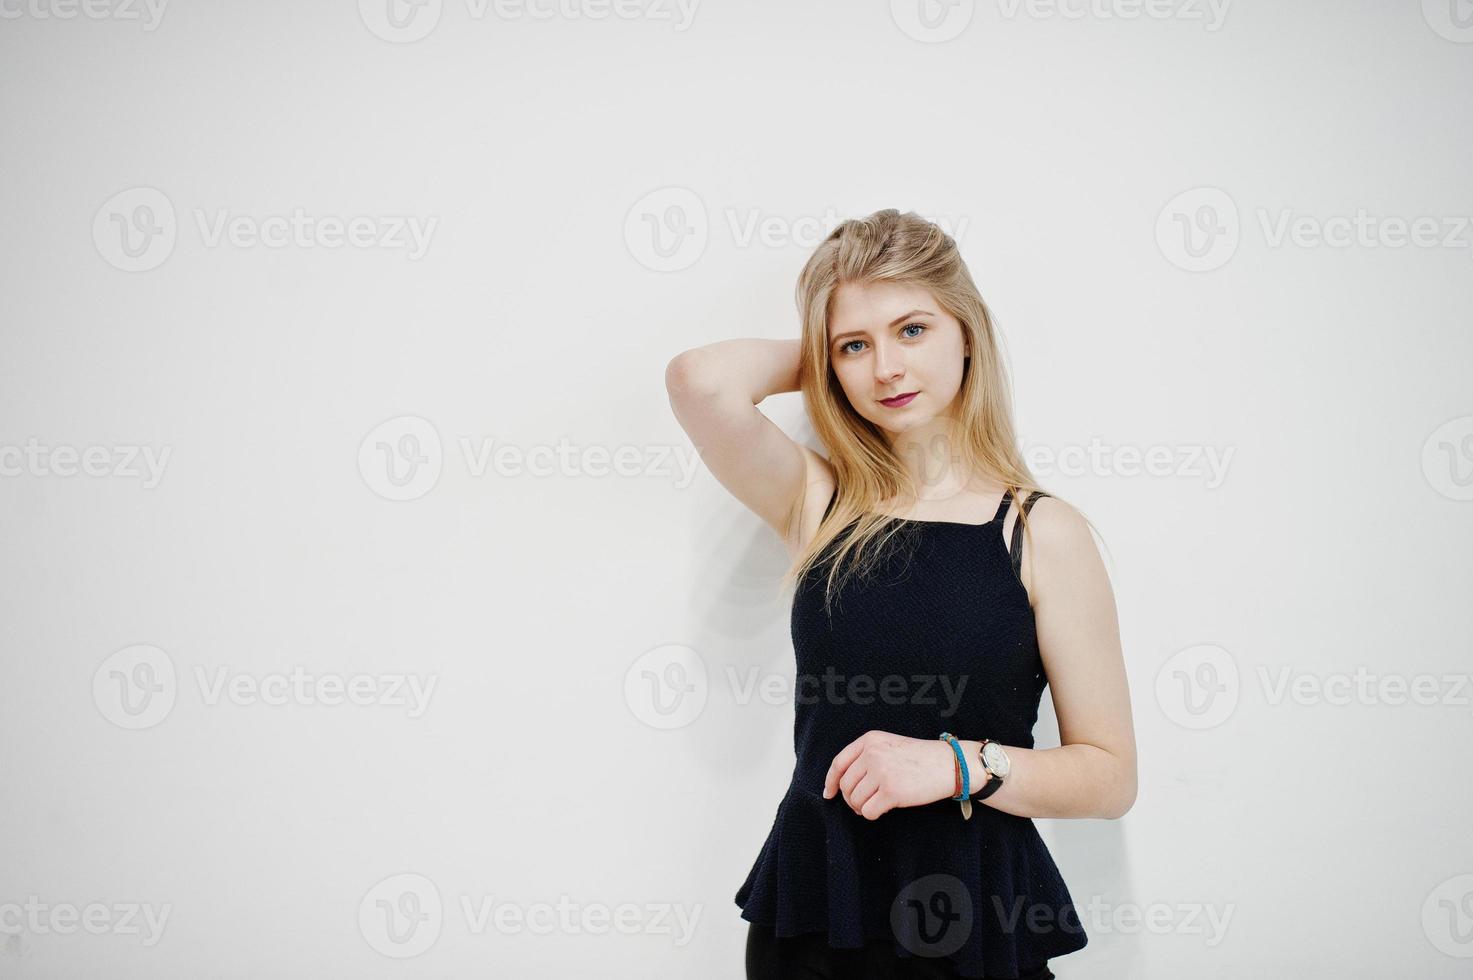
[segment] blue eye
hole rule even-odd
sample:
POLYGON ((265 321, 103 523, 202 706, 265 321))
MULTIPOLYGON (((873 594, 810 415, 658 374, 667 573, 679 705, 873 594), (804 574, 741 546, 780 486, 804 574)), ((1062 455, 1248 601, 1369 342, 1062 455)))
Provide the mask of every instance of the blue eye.
MULTIPOLYGON (((839 349, 840 353, 847 355, 857 354, 859 352, 850 349, 852 344, 862 344, 866 341, 858 340, 852 340, 841 345, 839 349)), ((919 323, 910 323, 901 328, 902 335, 903 333, 914 328, 923 332, 927 329, 927 325, 919 323)), ((904 334, 909 339, 915 339, 920 334, 904 334)))

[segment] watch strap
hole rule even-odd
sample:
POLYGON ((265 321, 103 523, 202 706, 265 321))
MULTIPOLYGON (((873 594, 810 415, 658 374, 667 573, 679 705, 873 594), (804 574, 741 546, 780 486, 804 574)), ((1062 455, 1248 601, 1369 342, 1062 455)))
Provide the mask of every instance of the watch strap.
POLYGON ((972 796, 977 800, 984 800, 997 791, 1003 783, 1003 777, 994 772, 987 764, 984 753, 987 744, 993 740, 984 738, 979 744, 978 756, 982 768, 988 777, 979 791, 972 796))

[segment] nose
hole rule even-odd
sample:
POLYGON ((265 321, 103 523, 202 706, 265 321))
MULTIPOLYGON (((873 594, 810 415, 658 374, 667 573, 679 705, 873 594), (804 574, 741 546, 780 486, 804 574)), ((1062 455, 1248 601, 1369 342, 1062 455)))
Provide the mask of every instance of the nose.
POLYGON ((881 343, 876 346, 874 362, 875 379, 878 384, 885 386, 891 385, 897 379, 904 375, 904 369, 902 355, 888 344, 881 343))

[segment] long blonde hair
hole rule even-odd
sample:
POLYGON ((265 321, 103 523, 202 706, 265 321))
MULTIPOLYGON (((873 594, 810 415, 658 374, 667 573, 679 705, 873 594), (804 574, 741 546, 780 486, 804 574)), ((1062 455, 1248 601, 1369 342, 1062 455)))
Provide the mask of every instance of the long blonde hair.
MULTIPOLYGON (((891 282, 925 288, 961 326, 971 351, 963 369, 956 419, 949 425, 947 449, 971 476, 985 475, 1009 488, 1018 506, 1034 490, 1041 490, 1018 450, 1012 415, 1010 384, 1000 356, 992 318, 953 239, 932 222, 912 212, 884 209, 865 217, 843 221, 818 245, 801 272, 795 293, 802 326, 799 379, 804 404, 816 434, 827 449, 838 486, 832 509, 782 579, 781 589, 793 588, 833 543, 825 596, 827 602, 848 577, 874 567, 881 546, 902 527, 900 521, 875 510, 883 500, 914 500, 918 491, 910 474, 878 427, 852 409, 831 364, 828 323, 836 290, 845 283, 891 282), (836 542, 843 530, 857 518, 854 529, 836 542)), ((795 527, 806 492, 795 500, 787 525, 795 527)), ((1019 506, 1018 518, 1028 533, 1028 517, 1019 506)))

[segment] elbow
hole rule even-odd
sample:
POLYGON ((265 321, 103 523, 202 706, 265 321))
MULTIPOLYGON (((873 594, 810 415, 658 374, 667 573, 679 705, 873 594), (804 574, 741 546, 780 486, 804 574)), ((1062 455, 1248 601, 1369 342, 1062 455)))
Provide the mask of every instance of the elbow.
POLYGON ((699 395, 711 388, 710 371, 705 365, 705 358, 698 349, 691 349, 678 354, 668 362, 664 375, 665 386, 668 394, 673 398, 688 395, 699 395))
POLYGON ((1114 802, 1112 806, 1101 815, 1106 819, 1111 820, 1118 820, 1124 817, 1133 807, 1135 800, 1135 794, 1133 793, 1126 797, 1114 802))
POLYGON ((1082 811, 1084 816, 1101 819, 1118 820, 1132 809, 1136 800, 1138 783, 1134 749, 1113 751, 1102 746, 1084 743, 1088 746, 1083 750, 1089 753, 1089 767, 1096 775, 1089 791, 1090 797, 1082 811))
POLYGON ((1133 772, 1128 777, 1121 780, 1117 783, 1116 790, 1110 803, 1102 815, 1106 819, 1117 820, 1125 816, 1133 807, 1137 797, 1137 781, 1133 772))

